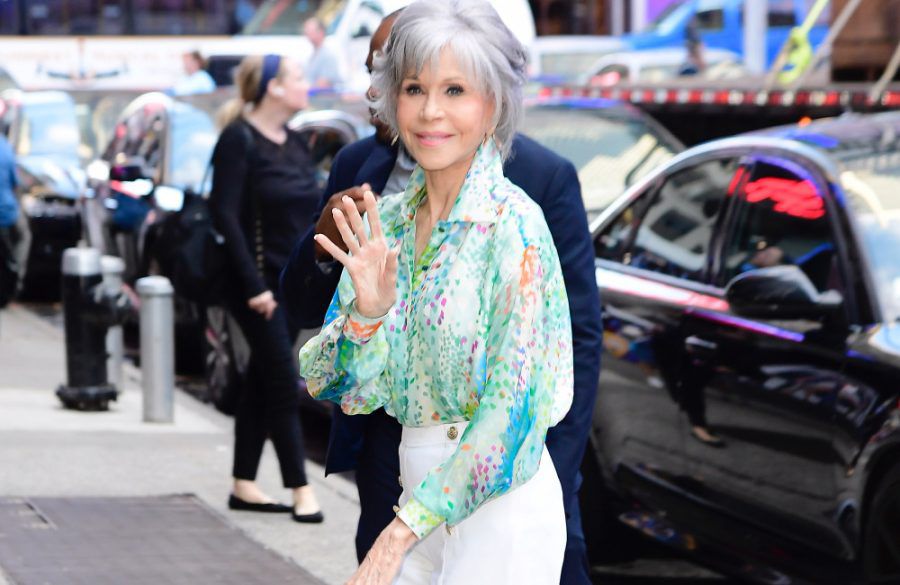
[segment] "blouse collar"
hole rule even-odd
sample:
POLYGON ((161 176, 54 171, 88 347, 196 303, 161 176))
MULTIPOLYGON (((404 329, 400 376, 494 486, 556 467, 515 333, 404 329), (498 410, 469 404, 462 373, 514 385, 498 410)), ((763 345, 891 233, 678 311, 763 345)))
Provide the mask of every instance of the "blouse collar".
MULTIPOLYGON (((448 223, 462 222, 467 223, 495 223, 501 211, 503 202, 494 188, 497 183, 504 180, 502 161, 499 149, 492 138, 479 147, 464 180, 463 184, 446 221, 448 223)), ((416 211, 426 195, 425 176, 423 168, 416 165, 403 196, 404 200, 399 218, 404 223, 409 223, 414 221, 416 211)))

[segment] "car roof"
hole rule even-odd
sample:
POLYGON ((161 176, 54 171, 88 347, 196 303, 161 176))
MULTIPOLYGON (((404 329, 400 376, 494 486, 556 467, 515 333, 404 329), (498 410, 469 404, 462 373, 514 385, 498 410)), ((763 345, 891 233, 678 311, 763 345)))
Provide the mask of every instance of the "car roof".
POLYGON ((846 114, 839 117, 816 120, 802 126, 798 125, 780 126, 749 133, 742 136, 761 136, 791 140, 813 147, 823 152, 839 164, 863 157, 870 156, 890 150, 894 152, 900 151, 900 111, 894 111, 874 114, 846 114))

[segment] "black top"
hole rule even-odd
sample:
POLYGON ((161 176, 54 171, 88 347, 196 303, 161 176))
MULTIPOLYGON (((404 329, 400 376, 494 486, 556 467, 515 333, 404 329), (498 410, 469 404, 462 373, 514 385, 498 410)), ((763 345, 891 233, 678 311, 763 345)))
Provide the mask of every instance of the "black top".
POLYGON ((288 130, 285 144, 273 143, 246 121, 239 119, 223 129, 213 153, 213 183, 209 203, 213 222, 225 239, 231 270, 244 298, 249 299, 275 286, 278 273, 286 262, 296 238, 311 226, 316 215, 321 194, 316 181, 314 165, 306 145, 298 133, 288 130), (258 202, 262 226, 264 276, 259 274, 256 247, 254 197, 258 202))

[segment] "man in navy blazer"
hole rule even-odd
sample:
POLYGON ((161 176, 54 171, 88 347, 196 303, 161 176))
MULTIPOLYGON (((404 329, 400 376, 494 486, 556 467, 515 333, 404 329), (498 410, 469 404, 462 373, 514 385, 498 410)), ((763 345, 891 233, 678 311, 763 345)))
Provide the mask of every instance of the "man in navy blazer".
MULTIPOLYGON (((560 479, 567 518, 568 538, 561 585, 590 585, 586 551, 578 504, 581 477, 579 470, 588 436, 599 376, 602 331, 598 290, 594 274, 594 254, 577 174, 572 164, 529 138, 517 134, 504 169, 505 176, 521 188, 542 208, 559 254, 571 312, 574 362, 574 400, 566 418, 548 432, 546 443, 560 479)), ((326 463, 326 474, 355 469, 361 512, 356 538, 357 555, 360 563, 384 527, 394 518, 394 507, 401 493, 398 451, 402 426, 382 410, 368 415, 347 416, 335 407, 326 463)), ((281 275, 282 297, 289 315, 303 328, 320 327, 340 276, 340 264, 317 259, 313 228, 299 239, 281 275)), ((374 193, 382 193, 398 162, 398 145, 391 146, 376 135, 347 146, 335 156, 321 208, 325 208, 334 195, 349 190, 358 194, 360 185, 367 184, 374 193)), ((326 213, 322 218, 328 222, 332 214, 326 213)))

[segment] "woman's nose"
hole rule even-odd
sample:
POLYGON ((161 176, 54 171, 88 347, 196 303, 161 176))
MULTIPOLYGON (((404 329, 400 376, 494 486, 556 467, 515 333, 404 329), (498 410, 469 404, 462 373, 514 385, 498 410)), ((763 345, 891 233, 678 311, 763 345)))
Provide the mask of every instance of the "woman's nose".
POLYGON ((423 118, 427 120, 438 118, 442 113, 442 108, 438 98, 440 96, 435 92, 430 92, 426 97, 421 113, 423 118))

